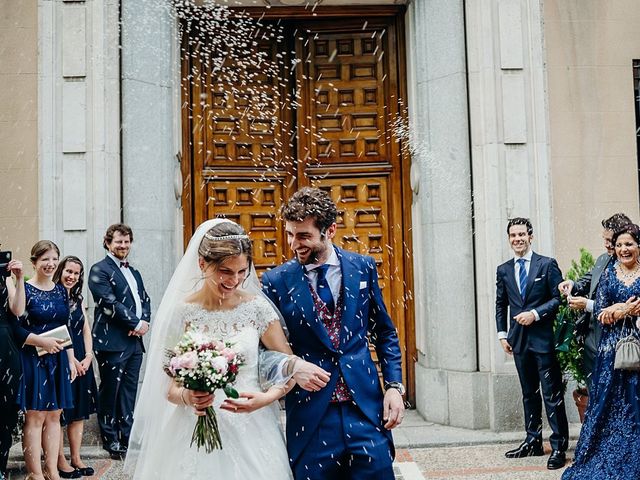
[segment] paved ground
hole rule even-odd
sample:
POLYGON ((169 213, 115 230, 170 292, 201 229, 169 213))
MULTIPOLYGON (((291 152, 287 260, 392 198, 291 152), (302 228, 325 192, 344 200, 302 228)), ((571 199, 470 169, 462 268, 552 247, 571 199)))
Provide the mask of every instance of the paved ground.
MULTIPOLYGON (((488 431, 474 431, 438 425, 424 421, 415 411, 410 411, 407 416, 403 425, 394 434, 398 449, 395 463, 396 479, 401 480, 447 479, 456 480, 499 480, 560 479, 562 470, 550 471, 546 469, 546 457, 537 457, 515 460, 509 460, 504 457, 504 452, 513 446, 517 445, 522 438, 522 432, 497 433, 488 431)), ((92 479, 111 480, 130 480, 122 471, 122 462, 109 459, 105 452, 96 445, 83 447, 84 456, 97 472, 92 479)), ((19 445, 15 445, 12 451, 10 464, 11 470, 9 478, 13 480, 24 480, 19 445)), ((571 425, 572 447, 579 432, 580 425, 571 425)), ((546 444, 547 454, 550 446, 546 444)))

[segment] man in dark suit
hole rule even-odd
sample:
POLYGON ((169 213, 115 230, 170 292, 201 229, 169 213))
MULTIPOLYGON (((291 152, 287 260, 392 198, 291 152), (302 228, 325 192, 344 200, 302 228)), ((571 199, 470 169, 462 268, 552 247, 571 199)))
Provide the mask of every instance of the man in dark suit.
POLYGON ((298 480, 343 479, 389 479, 394 477, 392 467, 394 449, 390 430, 401 423, 404 414, 401 355, 396 329, 386 310, 378 283, 376 265, 373 258, 343 250, 332 243, 336 230, 337 207, 329 196, 319 189, 306 187, 295 193, 282 210, 288 242, 295 255, 294 259, 264 274, 262 278, 264 291, 282 313, 288 330, 293 353, 331 373, 326 387, 309 392, 297 386, 286 396, 287 432, 287 445, 294 477, 298 480), (369 351, 369 340, 375 345, 384 380, 384 392, 380 385, 377 372, 369 351))
POLYGON ((98 393, 98 419, 104 448, 110 453, 113 458, 118 458, 125 454, 133 421, 133 413, 144 347, 142 339, 149 329, 150 315, 150 300, 145 290, 140 273, 131 266, 127 259, 133 239, 132 229, 124 224, 110 225, 105 234, 103 246, 107 251, 106 258, 92 266, 88 283, 95 302, 94 322, 93 326, 94 346, 100 374, 100 385, 98 393))
POLYGON ((575 282, 568 280, 562 282, 558 287, 561 293, 566 295, 570 308, 585 311, 577 322, 577 329, 584 337, 583 362, 586 374, 588 391, 592 389, 592 377, 598 346, 602 332, 602 327, 593 314, 597 289, 601 275, 614 259, 615 248, 612 242, 613 234, 619 229, 634 222, 623 213, 617 213, 606 219, 602 220, 603 231, 602 235, 606 252, 598 257, 593 268, 586 274, 575 282))
POLYGON ((525 422, 527 436, 520 446, 505 453, 507 458, 519 458, 527 456, 542 456, 542 405, 540 394, 542 390, 548 421, 553 433, 550 438, 552 450, 546 467, 553 470, 565 465, 569 431, 562 391, 562 375, 555 355, 553 326, 560 303, 560 294, 556 286, 563 280, 556 260, 536 254, 530 249, 534 231, 531 222, 524 218, 515 218, 509 221, 507 228, 508 238, 515 257, 497 267, 496 296, 496 320, 499 339, 505 352, 513 355, 522 390, 525 422))

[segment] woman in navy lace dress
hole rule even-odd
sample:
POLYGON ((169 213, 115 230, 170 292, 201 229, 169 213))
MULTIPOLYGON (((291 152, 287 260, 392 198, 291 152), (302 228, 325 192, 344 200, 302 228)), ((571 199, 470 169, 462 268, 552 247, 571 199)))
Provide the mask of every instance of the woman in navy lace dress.
POLYGON ((640 463, 637 456, 640 451, 640 372, 614 369, 615 347, 618 340, 630 333, 639 334, 633 317, 628 316, 637 313, 640 294, 640 268, 639 259, 640 229, 637 225, 629 225, 614 234, 613 239, 617 261, 603 275, 598 288, 595 313, 603 324, 603 331, 593 376, 593 388, 585 419, 576 448, 574 464, 563 473, 562 480, 579 479, 595 480, 599 479, 640 480, 640 463))
MULTIPOLYGON (((48 480, 60 480, 57 464, 60 437, 60 416, 62 409, 73 407, 73 397, 71 384, 76 374, 76 369, 73 363, 73 348, 62 351, 61 345, 57 344, 44 355, 38 357, 36 349, 29 345, 23 345, 21 353, 23 372, 18 395, 18 404, 26 412, 23 434, 23 445, 26 467, 31 480, 44 480, 46 475, 48 480), (41 447, 44 452, 44 473, 40 462, 41 447)), ((26 311, 20 322, 24 329, 37 335, 67 324, 69 317, 69 309, 67 291, 63 286, 53 282, 52 278, 58 263, 60 249, 52 242, 43 240, 36 243, 31 251, 31 260, 36 274, 25 284, 26 304, 26 311)))
POLYGON ((66 256, 60 263, 53 277, 53 281, 64 286, 69 296, 70 316, 68 325, 72 340, 74 352, 74 361, 78 375, 72 386, 74 398, 74 408, 63 410, 61 425, 66 426, 69 443, 71 458, 70 465, 64 455, 62 438, 61 438, 58 462, 58 469, 62 478, 78 478, 82 476, 94 476, 94 468, 85 465, 80 456, 84 424, 84 420, 88 419, 90 415, 96 412, 97 406, 96 398, 97 394, 97 388, 92 364, 93 354, 93 346, 91 330, 84 314, 82 290, 84 278, 84 268, 82 262, 76 256, 66 256))

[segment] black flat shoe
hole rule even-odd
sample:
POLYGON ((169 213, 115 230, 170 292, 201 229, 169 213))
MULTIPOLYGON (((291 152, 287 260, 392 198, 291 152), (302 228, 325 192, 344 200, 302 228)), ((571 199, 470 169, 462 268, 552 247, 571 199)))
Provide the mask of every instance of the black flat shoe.
POLYGON ((78 467, 72 464, 71 464, 80 474, 82 476, 86 477, 90 477, 94 475, 95 474, 95 470, 91 467, 83 467, 85 468, 78 467))
POLYGON ((553 450, 551 453, 547 463, 547 469, 553 470, 561 468, 565 466, 566 462, 566 453, 562 451, 557 450, 553 450))
POLYGON ((77 479, 81 477, 81 472, 80 474, 79 470, 74 468, 74 470, 66 472, 62 470, 58 470, 59 476, 64 479, 77 479))
POLYGON ((541 443, 536 442, 532 443, 524 441, 517 448, 510 450, 505 453, 505 458, 521 458, 533 456, 543 456, 544 454, 543 448, 541 443))

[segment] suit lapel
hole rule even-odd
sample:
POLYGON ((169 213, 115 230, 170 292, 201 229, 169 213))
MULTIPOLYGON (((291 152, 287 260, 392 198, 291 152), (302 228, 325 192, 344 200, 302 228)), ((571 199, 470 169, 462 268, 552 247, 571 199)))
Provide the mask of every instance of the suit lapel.
POLYGON ((528 273, 527 280, 527 285, 523 301, 527 301, 526 300, 533 287, 533 285, 540 269, 540 256, 533 252, 528 273))
MULTIPOLYGON (((120 279, 124 286, 124 293, 128 294, 131 298, 131 300, 135 302, 135 300, 128 281, 120 269, 120 268, 111 257, 107 256, 105 260, 107 264, 111 267, 114 272, 116 277, 120 279)), ((134 277, 135 279, 135 274, 134 277)))
POLYGON ((357 307, 357 299, 359 298, 360 276, 360 270, 354 262, 352 258, 347 257, 340 248, 335 247, 338 256, 340 260, 342 277, 342 283, 343 309, 341 319, 341 338, 350 332, 354 331, 353 327, 347 323, 351 319, 356 319, 355 311, 357 307))
POLYGON ((307 324, 311 329, 319 338, 326 347, 335 352, 335 350, 324 325, 317 315, 310 290, 308 281, 302 267, 298 261, 294 259, 289 267, 284 273, 283 277, 287 289, 287 293, 292 301, 300 311, 307 324))
POLYGON ((519 304, 523 302, 518 286, 515 276, 515 264, 513 258, 506 263, 507 276, 507 287, 511 290, 511 294, 509 294, 509 298, 514 299, 518 299, 519 304))

